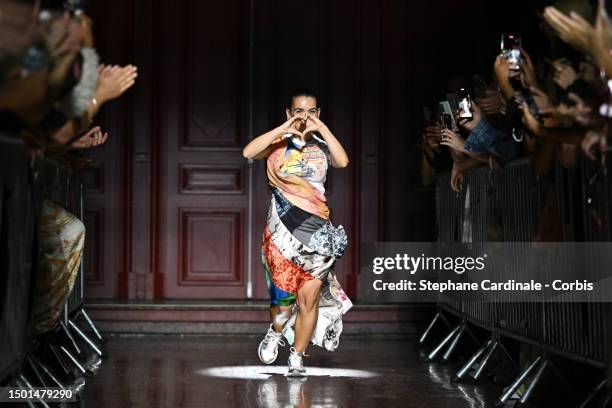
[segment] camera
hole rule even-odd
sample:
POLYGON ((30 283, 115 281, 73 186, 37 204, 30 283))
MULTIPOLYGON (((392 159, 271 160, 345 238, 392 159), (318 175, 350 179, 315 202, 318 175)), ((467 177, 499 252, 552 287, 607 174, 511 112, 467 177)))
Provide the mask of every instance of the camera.
POLYGON ((509 69, 515 71, 519 71, 521 62, 521 39, 520 35, 511 33, 503 33, 501 40, 501 51, 509 63, 509 69))

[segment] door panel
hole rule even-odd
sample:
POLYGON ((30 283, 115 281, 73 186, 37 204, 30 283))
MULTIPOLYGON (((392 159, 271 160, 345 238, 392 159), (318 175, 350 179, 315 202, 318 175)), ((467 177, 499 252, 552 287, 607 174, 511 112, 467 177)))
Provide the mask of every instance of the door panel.
POLYGON ((163 297, 173 299, 196 298, 242 298, 246 297, 245 254, 248 198, 244 186, 247 168, 242 153, 246 125, 245 104, 249 100, 248 71, 248 11, 240 0, 219 2, 184 2, 181 8, 167 3, 161 10, 164 37, 162 53, 165 57, 165 68, 161 72, 162 91, 168 92, 161 101, 161 114, 167 121, 163 126, 160 146, 158 171, 163 181, 159 195, 158 218, 161 223, 158 246, 162 253, 159 269, 163 276, 163 297))

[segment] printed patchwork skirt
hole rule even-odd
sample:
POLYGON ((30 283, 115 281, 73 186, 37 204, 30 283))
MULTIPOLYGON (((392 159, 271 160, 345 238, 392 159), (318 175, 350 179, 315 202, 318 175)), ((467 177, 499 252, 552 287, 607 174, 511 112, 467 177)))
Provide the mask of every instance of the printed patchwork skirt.
POLYGON ((269 209, 267 223, 263 236, 262 253, 262 261, 272 305, 293 306, 283 333, 289 342, 293 342, 293 324, 300 306, 296 304, 298 290, 309 280, 319 279, 323 282, 319 303, 319 315, 312 342, 317 345, 331 351, 337 348, 342 328, 342 317, 353 305, 337 281, 333 268, 336 260, 341 257, 348 242, 343 226, 334 227, 329 221, 305 211, 289 202, 279 189, 274 188, 269 209))

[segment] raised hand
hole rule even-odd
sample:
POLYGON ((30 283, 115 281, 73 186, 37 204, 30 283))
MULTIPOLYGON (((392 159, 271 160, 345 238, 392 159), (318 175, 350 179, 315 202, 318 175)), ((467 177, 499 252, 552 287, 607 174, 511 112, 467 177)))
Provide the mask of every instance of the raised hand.
POLYGON ((599 7, 595 23, 593 39, 594 46, 603 54, 608 54, 610 49, 612 49, 612 30, 605 6, 605 0, 599 0, 599 7))
POLYGON ((70 148, 82 150, 96 147, 101 145, 105 143, 108 138, 108 133, 102 133, 101 128, 97 126, 87 131, 84 135, 80 136, 70 143, 70 148))
POLYGON ((135 84, 135 81, 138 75, 136 66, 130 65, 123 67, 115 65, 111 66, 105 65, 100 65, 99 70, 99 80, 96 92, 96 96, 98 103, 102 104, 107 102, 120 96, 135 84))
POLYGON ((300 115, 291 117, 284 123, 278 128, 278 133, 280 133, 279 137, 282 138, 286 134, 292 134, 298 136, 303 139, 305 133, 298 130, 295 126, 295 122, 302 122, 305 120, 300 115))
POLYGON ((565 15, 554 7, 546 7, 543 17, 547 22, 557 33, 560 38, 565 42, 580 51, 587 53, 591 50, 595 34, 593 26, 578 14, 572 11, 569 16, 565 15))

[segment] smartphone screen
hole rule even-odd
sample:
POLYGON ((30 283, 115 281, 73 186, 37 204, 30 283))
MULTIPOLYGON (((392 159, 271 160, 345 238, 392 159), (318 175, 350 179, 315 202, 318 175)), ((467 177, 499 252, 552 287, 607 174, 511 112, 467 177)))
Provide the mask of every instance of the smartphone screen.
POLYGON ((516 71, 520 70, 521 58, 521 39, 520 35, 511 33, 503 33, 501 41, 501 51, 508 61, 510 69, 516 71))
POLYGON ((465 88, 461 88, 457 93, 459 112, 459 116, 462 118, 472 118, 473 116, 471 109, 471 101, 470 92, 465 88))

